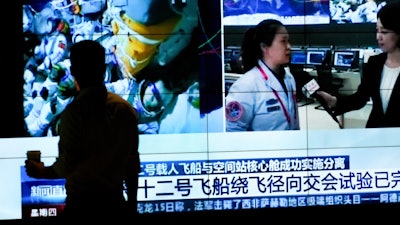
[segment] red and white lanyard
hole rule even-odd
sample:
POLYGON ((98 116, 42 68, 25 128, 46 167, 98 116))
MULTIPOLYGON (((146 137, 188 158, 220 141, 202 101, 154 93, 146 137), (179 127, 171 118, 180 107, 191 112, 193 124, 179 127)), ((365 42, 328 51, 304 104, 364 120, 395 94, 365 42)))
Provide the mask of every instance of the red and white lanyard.
MULTIPOLYGON (((270 87, 272 90, 274 94, 278 100, 283 110, 285 116, 288 123, 290 124, 291 120, 291 118, 288 111, 283 103, 276 90, 275 90, 271 87, 270 87)), ((258 65, 257 66, 257 67, 263 76, 264 79, 267 80, 268 80, 268 77, 264 70, 258 65)))

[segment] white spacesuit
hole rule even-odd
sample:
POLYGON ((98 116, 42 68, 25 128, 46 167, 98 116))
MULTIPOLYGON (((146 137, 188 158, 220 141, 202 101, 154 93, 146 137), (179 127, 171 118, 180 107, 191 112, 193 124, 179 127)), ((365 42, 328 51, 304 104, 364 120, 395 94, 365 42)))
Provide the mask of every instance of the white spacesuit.
POLYGON ((259 60, 258 65, 239 78, 232 84, 226 97, 226 131, 255 131, 288 130, 299 130, 299 120, 296 97, 296 85, 295 80, 289 69, 285 68, 283 81, 287 88, 287 94, 277 78, 273 75, 272 71, 259 60))
POLYGON ((364 3, 358 6, 356 10, 354 12, 350 12, 346 15, 352 23, 376 23, 377 19, 377 13, 384 4, 378 4, 373 0, 369 0, 364 3))
POLYGON ((158 0, 51 0, 36 17, 35 22, 29 24, 29 10, 25 13, 27 19, 26 26, 42 24, 34 29, 39 36, 43 35, 43 42, 35 48, 36 57, 28 63, 24 75, 25 105, 26 119, 31 135, 39 135, 48 122, 50 114, 40 116, 40 110, 47 112, 49 108, 46 104, 56 96, 59 85, 47 76, 53 66, 68 56, 68 52, 51 49, 51 46, 66 46, 87 39, 99 41, 105 47, 107 68, 104 81, 107 89, 130 101, 140 114, 139 129, 142 133, 158 133, 161 114, 165 117, 174 113, 174 108, 185 108, 189 105, 197 111, 193 115, 200 117, 199 108, 199 100, 198 96, 192 105, 194 97, 187 95, 187 88, 197 81, 187 77, 198 72, 181 73, 183 81, 172 84, 178 86, 183 82, 185 87, 177 87, 180 91, 172 94, 163 84, 160 78, 153 74, 150 83, 150 75, 145 73, 153 73, 153 70, 142 70, 150 65, 152 66, 167 67, 186 48, 191 44, 193 31, 198 26, 199 18, 197 0, 180 1, 158 0), (56 35, 48 36, 52 22, 67 21, 69 26, 69 32, 64 41, 56 35), (182 92, 182 101, 177 102, 172 100, 182 92), (45 17, 51 18, 46 22, 45 17), (141 71, 140 78, 136 77, 141 71), (161 97, 157 97, 157 91, 161 97))
POLYGON ((138 114, 139 114, 138 123, 139 132, 145 134, 154 134, 158 133, 159 127, 159 119, 161 114, 164 110, 170 103, 175 96, 173 92, 165 87, 164 82, 161 80, 152 81, 148 80, 143 80, 138 84, 129 78, 125 78, 118 81, 106 84, 107 89, 112 92, 117 93, 131 103, 133 107, 137 110, 138 114))
MULTIPOLYGON (((28 133, 32 136, 50 136, 57 135, 51 132, 45 133, 50 128, 51 124, 56 122, 58 116, 73 99, 76 89, 73 78, 69 70, 70 64, 68 59, 53 66, 51 74, 47 83, 51 83, 51 90, 47 92, 47 97, 40 96, 36 96, 31 99, 31 106, 26 106, 26 108, 31 108, 24 119, 28 133), (56 86, 55 91, 53 86, 55 82, 56 86)), ((43 90, 47 89, 48 86, 43 86, 43 90)))
POLYGON ((184 48, 188 45, 191 35, 189 35, 198 24, 197 5, 197 0, 191 0, 184 4, 180 5, 173 4, 173 1, 159 0, 132 0, 128 1, 114 0, 110 0, 108 8, 104 14, 104 18, 103 23, 110 22, 114 34, 116 50, 115 51, 119 65, 126 77, 135 78, 137 73, 153 61, 162 65, 166 65, 184 48))
POLYGON ((69 32, 69 25, 56 14, 50 6, 42 9, 34 18, 32 31, 37 35, 40 40, 40 44, 34 47, 33 55, 26 64, 24 74, 24 96, 31 96, 34 91, 39 92, 41 89, 41 83, 43 83, 46 78, 46 74, 50 72, 52 65, 56 64, 66 58, 68 42, 67 35, 69 32))
MULTIPOLYGON (((103 20, 103 24, 110 24, 114 35, 112 42, 115 47, 115 53, 119 68, 123 75, 123 79, 107 84, 108 89, 120 93, 129 101, 130 101, 139 114, 139 129, 141 133, 158 133, 159 129, 160 118, 165 111, 164 109, 168 108, 168 112, 162 117, 178 112, 172 112, 177 102, 173 105, 169 105, 177 95, 166 88, 160 79, 151 83, 145 74, 136 86, 132 84, 129 80, 137 80, 137 75, 146 67, 150 65, 166 66, 174 60, 181 51, 189 45, 192 38, 191 32, 198 26, 198 9, 197 0, 183 1, 147 0, 134 0, 128 1, 114 0, 110 0, 107 9, 104 13, 103 20), (150 102, 154 103, 158 102, 156 107, 149 107, 150 102), (157 95, 155 90, 159 90, 160 95, 157 100, 157 95), (162 106, 157 105, 162 102, 162 106)), ((187 108, 189 103, 186 92, 183 97, 187 99, 179 102, 178 108, 187 108)), ((199 109, 197 108, 196 116, 200 117, 199 109)), ((186 121, 178 119, 175 123, 177 124, 181 121, 186 121)))

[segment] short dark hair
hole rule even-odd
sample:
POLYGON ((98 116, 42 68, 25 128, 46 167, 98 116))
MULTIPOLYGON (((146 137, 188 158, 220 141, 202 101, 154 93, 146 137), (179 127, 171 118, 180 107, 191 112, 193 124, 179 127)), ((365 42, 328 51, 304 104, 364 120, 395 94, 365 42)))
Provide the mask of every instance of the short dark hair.
POLYGON ((71 74, 73 75, 81 88, 103 85, 104 83, 104 76, 106 68, 105 63, 105 50, 103 46, 98 42, 91 40, 84 40, 73 44, 70 49, 71 74))
MULTIPOLYGON (((400 35, 400 1, 395 0, 397 1, 389 2, 379 10, 377 14, 377 18, 379 18, 381 22, 383 27, 386 29, 394 31, 397 35, 400 35)), ((400 47, 400 39, 397 43, 397 46, 400 47)))

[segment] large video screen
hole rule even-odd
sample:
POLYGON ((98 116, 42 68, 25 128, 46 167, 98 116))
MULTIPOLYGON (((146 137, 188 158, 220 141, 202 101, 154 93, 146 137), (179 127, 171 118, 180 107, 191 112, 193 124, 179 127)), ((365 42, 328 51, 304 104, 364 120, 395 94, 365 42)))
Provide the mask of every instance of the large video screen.
MULTIPOLYGON (((220 57, 206 56, 212 54, 218 56, 220 50, 214 49, 212 40, 208 39, 208 24, 201 23, 197 1, 108 1, 103 0, 89 1, 66 1, 52 0, 23 5, 24 36, 26 40, 24 78, 24 108, 27 136, 58 136, 56 131, 58 116, 71 100, 75 92, 73 80, 69 70, 68 48, 72 44, 85 39, 98 40, 107 50, 107 70, 104 81, 108 90, 117 93, 130 102, 141 113, 139 120, 141 133, 146 134, 187 133, 217 131, 222 131, 221 113, 217 109, 222 107, 222 96, 207 96, 206 91, 221 93, 222 81, 220 74, 221 68, 220 57), (216 64, 205 72, 200 63, 203 57, 206 61, 202 64, 211 63, 216 64), (207 86, 208 90, 200 91, 208 79, 217 87, 210 90, 211 85, 207 86), (157 7, 169 9, 162 12, 156 11, 157 7), (214 123, 206 123, 213 118, 217 119, 214 123), (187 116, 187 120, 181 120, 183 115, 187 116), (154 93, 159 93, 153 102, 154 93)), ((217 42, 216 47, 220 46, 218 36, 214 38, 217 42)))
POLYGON ((377 11, 385 5, 387 1, 382 0, 374 1, 350 1, 344 0, 334 1, 330 0, 330 11, 331 19, 333 23, 343 24, 348 23, 376 23, 377 19, 377 11))
POLYGON ((223 21, 224 25, 230 25, 234 26, 243 25, 255 25, 264 19, 277 19, 288 25, 322 24, 329 24, 330 20, 330 1, 307 1, 285 0, 270 1, 260 0, 223 0, 223 21))
POLYGON ((278 0, 274 1, 268 0, 223 0, 223 23, 230 26, 247 25, 255 25, 264 19, 272 18, 280 20, 286 25, 300 25, 333 24, 349 24, 376 23, 376 14, 379 9, 385 5, 387 1, 368 1, 330 0, 305 1, 293 0, 278 0))
MULTIPOLYGON (((364 128, 372 105, 367 104, 361 111, 347 113, 338 118, 344 124, 342 129, 326 111, 314 109, 315 105, 303 104, 298 110, 300 130, 283 130, 226 132, 227 113, 224 101, 230 85, 244 74, 227 70, 225 57, 232 51, 224 51, 223 43, 232 35, 223 32, 224 25, 234 25, 236 20, 226 18, 244 13, 235 10, 243 8, 243 4, 251 4, 247 8, 254 9, 256 3, 265 4, 268 1, 164 0, 26 0, 21 5, 23 20, 23 66, 23 100, 20 104, 24 110, 24 136, 11 138, 0 138, 0 175, 2 182, 0 196, 0 220, 55 217, 62 213, 65 197, 64 180, 33 179, 26 175, 23 167, 27 150, 41 150, 44 165, 52 165, 58 154, 58 124, 60 114, 72 100, 76 91, 69 68, 68 50, 72 44, 87 39, 99 41, 107 51, 107 70, 104 81, 107 89, 124 97, 140 114, 139 128, 140 132, 139 149, 141 160, 138 195, 138 214, 159 214, 197 212, 264 210, 276 208, 292 208, 400 203, 400 149, 399 128, 364 128)), ((283 16, 301 16, 303 21, 316 11, 323 18, 322 23, 330 23, 329 1, 313 1, 319 8, 308 9, 309 2, 292 1, 292 13, 283 16)), ((344 83, 346 93, 355 92, 361 73, 352 73, 344 83)), ((243 93, 250 97, 261 93, 243 93)))

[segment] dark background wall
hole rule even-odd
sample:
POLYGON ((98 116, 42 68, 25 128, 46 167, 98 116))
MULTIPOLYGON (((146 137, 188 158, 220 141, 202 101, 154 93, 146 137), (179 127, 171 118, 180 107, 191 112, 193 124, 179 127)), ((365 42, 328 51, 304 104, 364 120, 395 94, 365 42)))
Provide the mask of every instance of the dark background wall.
POLYGON ((23 41, 22 36, 22 10, 20 0, 16 1, 5 1, 0 14, 0 20, 2 24, 0 33, 1 39, 2 53, 0 59, 0 65, 1 71, 0 76, 1 86, 0 91, 1 97, 0 120, 0 137, 15 137, 23 135, 23 107, 21 103, 23 102, 23 92, 22 88, 23 82, 23 64, 22 45, 23 41))

